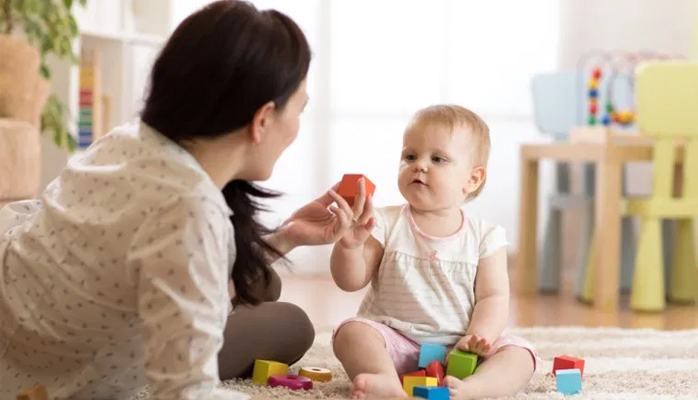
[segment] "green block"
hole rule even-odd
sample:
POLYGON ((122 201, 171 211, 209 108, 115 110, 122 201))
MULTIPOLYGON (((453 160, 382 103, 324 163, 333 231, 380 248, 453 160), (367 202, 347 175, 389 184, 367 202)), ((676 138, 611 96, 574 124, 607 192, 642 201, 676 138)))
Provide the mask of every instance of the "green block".
POLYGON ((475 354, 454 349, 449 355, 446 374, 454 377, 458 379, 463 379, 468 376, 472 375, 477 366, 478 356, 475 354))
POLYGON ((594 115, 590 115, 588 120, 588 124, 591 125, 595 125, 596 121, 596 117, 594 115))

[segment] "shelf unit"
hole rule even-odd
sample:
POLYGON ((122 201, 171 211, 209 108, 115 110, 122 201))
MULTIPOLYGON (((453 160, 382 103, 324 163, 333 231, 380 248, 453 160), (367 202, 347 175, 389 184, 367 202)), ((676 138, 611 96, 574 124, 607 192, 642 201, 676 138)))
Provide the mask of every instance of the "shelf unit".
MULTIPOLYGON (((169 34, 184 17, 207 2, 207 0, 89 0, 86 8, 75 6, 74 10, 80 31, 80 35, 73 45, 75 54, 99 54, 100 66, 94 84, 101 92, 92 104, 101 110, 101 120, 96 132, 106 132, 112 127, 132 121, 138 117, 152 62, 169 34)), ((69 132, 78 140, 80 113, 80 64, 73 65, 63 60, 48 60, 52 71, 52 90, 67 107, 70 118, 69 132)), ((60 161, 46 160, 48 164, 60 167, 60 161)), ((48 175, 43 181, 50 181, 53 177, 48 175)), ((50 167, 49 171, 57 169, 50 167)))

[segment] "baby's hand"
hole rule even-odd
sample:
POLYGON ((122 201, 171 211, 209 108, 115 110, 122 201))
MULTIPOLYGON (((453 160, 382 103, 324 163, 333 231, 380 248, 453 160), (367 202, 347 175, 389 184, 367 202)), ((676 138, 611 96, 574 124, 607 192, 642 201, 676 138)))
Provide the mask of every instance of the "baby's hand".
POLYGON ((455 347, 460 350, 470 352, 481 356, 485 356, 490 352, 492 347, 490 343, 484 338, 477 335, 466 335, 457 343, 455 347))

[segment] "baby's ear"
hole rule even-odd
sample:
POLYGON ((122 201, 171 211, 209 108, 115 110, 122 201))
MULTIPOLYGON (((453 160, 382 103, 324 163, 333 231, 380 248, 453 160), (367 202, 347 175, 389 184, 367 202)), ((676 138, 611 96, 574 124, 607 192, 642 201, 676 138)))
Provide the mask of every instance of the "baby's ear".
POLYGON ((472 170, 468 178, 467 184, 464 188, 464 194, 468 194, 477 191, 484 181, 486 176, 486 171, 484 167, 479 166, 472 169, 472 170))

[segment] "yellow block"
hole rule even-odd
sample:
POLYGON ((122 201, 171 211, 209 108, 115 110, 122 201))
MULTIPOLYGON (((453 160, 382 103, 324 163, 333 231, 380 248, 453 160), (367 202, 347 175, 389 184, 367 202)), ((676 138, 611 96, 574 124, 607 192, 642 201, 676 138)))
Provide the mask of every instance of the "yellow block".
POLYGON ((413 391, 414 387, 425 386, 429 386, 434 387, 438 386, 438 382, 437 378, 433 377, 423 377, 419 376, 415 377, 411 376, 405 376, 403 382, 403 388, 406 393, 409 397, 413 397, 413 391))
POLYGON ((332 375, 331 370, 317 367, 304 367, 299 370, 299 375, 306 377, 314 381, 323 382, 327 382, 332 379, 332 375))
POLYGON ((252 381, 255 383, 266 384, 270 376, 278 374, 288 374, 288 366, 289 365, 273 361, 263 360, 255 360, 253 376, 252 381))

